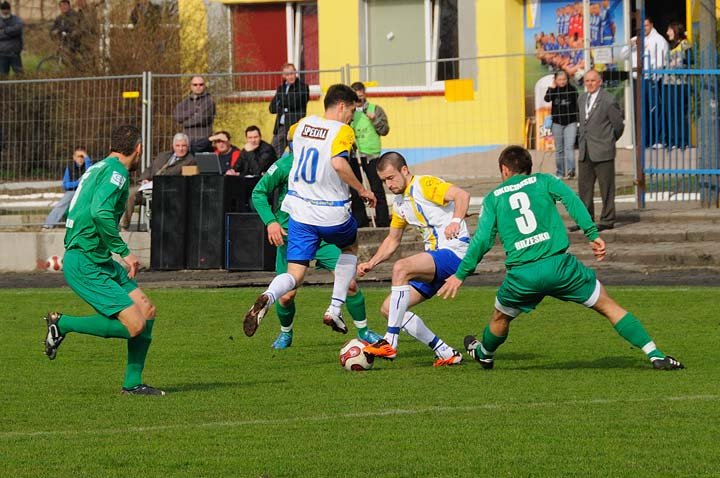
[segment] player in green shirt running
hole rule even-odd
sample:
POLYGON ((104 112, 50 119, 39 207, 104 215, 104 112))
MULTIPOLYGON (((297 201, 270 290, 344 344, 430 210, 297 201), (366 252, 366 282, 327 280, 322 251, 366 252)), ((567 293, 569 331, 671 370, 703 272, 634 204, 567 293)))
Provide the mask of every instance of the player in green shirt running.
POLYGON ((67 335, 72 332, 107 338, 120 338, 128 340, 128 356, 124 382, 121 390, 122 394, 143 395, 165 395, 164 391, 142 383, 142 372, 151 341, 156 308, 134 281, 140 262, 120 236, 118 222, 124 211, 129 189, 129 173, 138 167, 142 151, 142 138, 140 129, 125 124, 112 131, 110 154, 103 160, 90 167, 81 178, 67 215, 63 269, 66 280, 71 289, 96 310, 96 314, 81 317, 52 312, 45 317, 47 328, 45 343, 45 353, 51 361, 55 359, 58 348, 67 335), (112 259, 111 253, 118 254, 129 268, 128 272, 112 259))
MULTIPOLYGON (((288 179, 293 161, 292 153, 287 153, 273 164, 263 176, 254 189, 251 197, 253 205, 267 229, 269 242, 277 247, 275 272, 279 274, 287 272, 287 245, 283 237, 287 235, 289 214, 279 209, 288 189, 288 179), (270 205, 276 192, 278 196, 275 209, 270 205)), ((360 339, 372 343, 383 338, 368 328, 367 322, 364 296, 354 279, 351 283, 346 301, 346 306, 352 318, 360 339)), ((276 349, 284 349, 291 346, 293 335, 293 323, 296 309, 294 299, 297 288, 283 296, 275 304, 282 331, 271 346, 276 349)), ((341 251, 335 246, 322 241, 315 255, 316 268, 333 272, 341 251)))
POLYGON ((465 346, 469 354, 486 369, 493 368, 495 351, 507 338, 510 322, 522 312, 530 312, 547 296, 582 304, 595 310, 607 318, 621 337, 646 353, 655 369, 668 370, 685 368, 682 364, 672 357, 664 355, 656 346, 638 319, 615 302, 596 278, 594 271, 566 252, 570 242, 555 203, 561 201, 570 215, 584 232, 598 261, 604 260, 606 252, 605 243, 599 236, 597 228, 580 200, 568 186, 551 175, 539 173, 532 174, 532 157, 528 151, 518 146, 508 146, 499 156, 499 165, 503 182, 486 196, 477 228, 465 257, 454 276, 450 277, 438 292, 443 298, 454 297, 466 277, 473 272, 482 258, 492 247, 498 233, 506 253, 506 277, 497 292, 493 314, 480 340, 471 335, 465 337, 465 346))

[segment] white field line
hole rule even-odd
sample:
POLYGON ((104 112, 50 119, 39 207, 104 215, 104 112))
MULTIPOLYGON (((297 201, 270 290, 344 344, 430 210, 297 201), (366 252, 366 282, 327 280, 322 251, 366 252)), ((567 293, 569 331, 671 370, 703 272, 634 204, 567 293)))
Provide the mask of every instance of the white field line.
MULTIPOLYGON (((720 401, 720 395, 685 395, 669 397, 650 397, 631 399, 618 399, 614 398, 600 399, 535 402, 491 403, 486 404, 450 407, 446 406, 402 409, 391 409, 375 411, 301 417, 231 421, 221 421, 198 423, 176 423, 164 425, 107 429, 29 431, 0 432, 0 439, 31 438, 38 437, 127 434, 137 433, 160 432, 172 430, 196 429, 239 428, 245 427, 273 425, 283 425, 297 423, 316 423, 337 420, 394 416, 410 416, 414 415, 479 411, 488 410, 504 410, 542 408, 556 408, 576 406, 610 405, 621 403, 710 401, 720 401)), ((159 400, 166 400, 162 398, 152 398, 159 400)), ((647 373, 660 373, 650 371, 647 373)))

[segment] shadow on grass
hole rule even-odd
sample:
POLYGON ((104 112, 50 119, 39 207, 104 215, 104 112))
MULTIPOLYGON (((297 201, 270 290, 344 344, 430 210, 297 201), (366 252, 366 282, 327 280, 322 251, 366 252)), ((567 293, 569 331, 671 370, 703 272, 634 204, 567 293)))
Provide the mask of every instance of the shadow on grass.
POLYGON ((187 392, 206 391, 211 391, 224 389, 245 388, 263 384, 283 384, 287 382, 284 380, 256 380, 252 381, 215 382, 197 382, 172 385, 164 387, 162 388, 169 393, 187 392))
MULTIPOLYGON (((638 369, 650 367, 649 363, 643 362, 637 358, 627 357, 605 357, 592 360, 578 360, 563 362, 548 363, 539 365, 532 365, 512 367, 515 370, 535 370, 586 369, 638 369)), ((505 357, 498 357, 498 362, 505 359, 505 357)))

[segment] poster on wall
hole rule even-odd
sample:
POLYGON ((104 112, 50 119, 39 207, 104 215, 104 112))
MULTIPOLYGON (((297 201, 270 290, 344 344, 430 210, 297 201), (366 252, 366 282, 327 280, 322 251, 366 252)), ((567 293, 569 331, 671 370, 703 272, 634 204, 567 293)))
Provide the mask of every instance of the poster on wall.
POLYGON ((588 24, 589 48, 587 57, 584 48, 585 27, 582 1, 554 0, 525 0, 524 18, 525 74, 526 117, 535 119, 535 149, 554 150, 550 120, 551 104, 544 100, 545 92, 553 84, 555 72, 564 71, 570 80, 570 84, 575 85, 580 93, 583 73, 593 66, 599 71, 616 69, 623 63, 620 54, 621 45, 627 41, 624 26, 625 0, 590 0, 589 5, 589 20, 588 24))

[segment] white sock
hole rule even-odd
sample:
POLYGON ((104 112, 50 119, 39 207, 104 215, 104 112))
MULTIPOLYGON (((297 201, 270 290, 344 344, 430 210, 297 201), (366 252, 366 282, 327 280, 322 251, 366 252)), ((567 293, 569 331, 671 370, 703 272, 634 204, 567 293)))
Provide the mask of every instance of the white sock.
POLYGON ((337 315, 341 312, 341 308, 345 301, 347 296, 347 292, 351 282, 356 275, 357 257, 354 255, 341 253, 339 257, 334 272, 334 282, 330 308, 333 313, 337 315))
POLYGON ((436 336, 437 342, 433 345, 435 346, 431 345, 431 347, 435 353, 438 358, 445 359, 452 357, 454 353, 453 349, 443 341, 436 336))
POLYGON ((402 320, 408 308, 410 300, 410 285, 391 286, 390 307, 388 321, 387 331, 384 338, 393 348, 397 348, 398 338, 401 328, 402 320))
POLYGON ((287 326, 281 326, 281 332, 289 333, 292 332, 293 328, 293 324, 290 324, 292 325, 285 327, 287 326))
POLYGON ((412 312, 409 311, 404 314, 403 320, 402 329, 411 336, 422 343, 429 346, 432 341, 436 338, 435 334, 428 328, 419 316, 412 312))
POLYGON ((288 273, 284 273, 276 276, 271 282, 264 294, 269 297, 268 307, 274 303, 278 299, 295 288, 296 284, 294 277, 288 273))
POLYGON ((407 333, 419 341, 429 346, 435 352, 438 357, 444 359, 449 358, 454 355, 454 350, 428 328, 420 317, 414 313, 409 311, 404 314, 402 329, 407 333))

